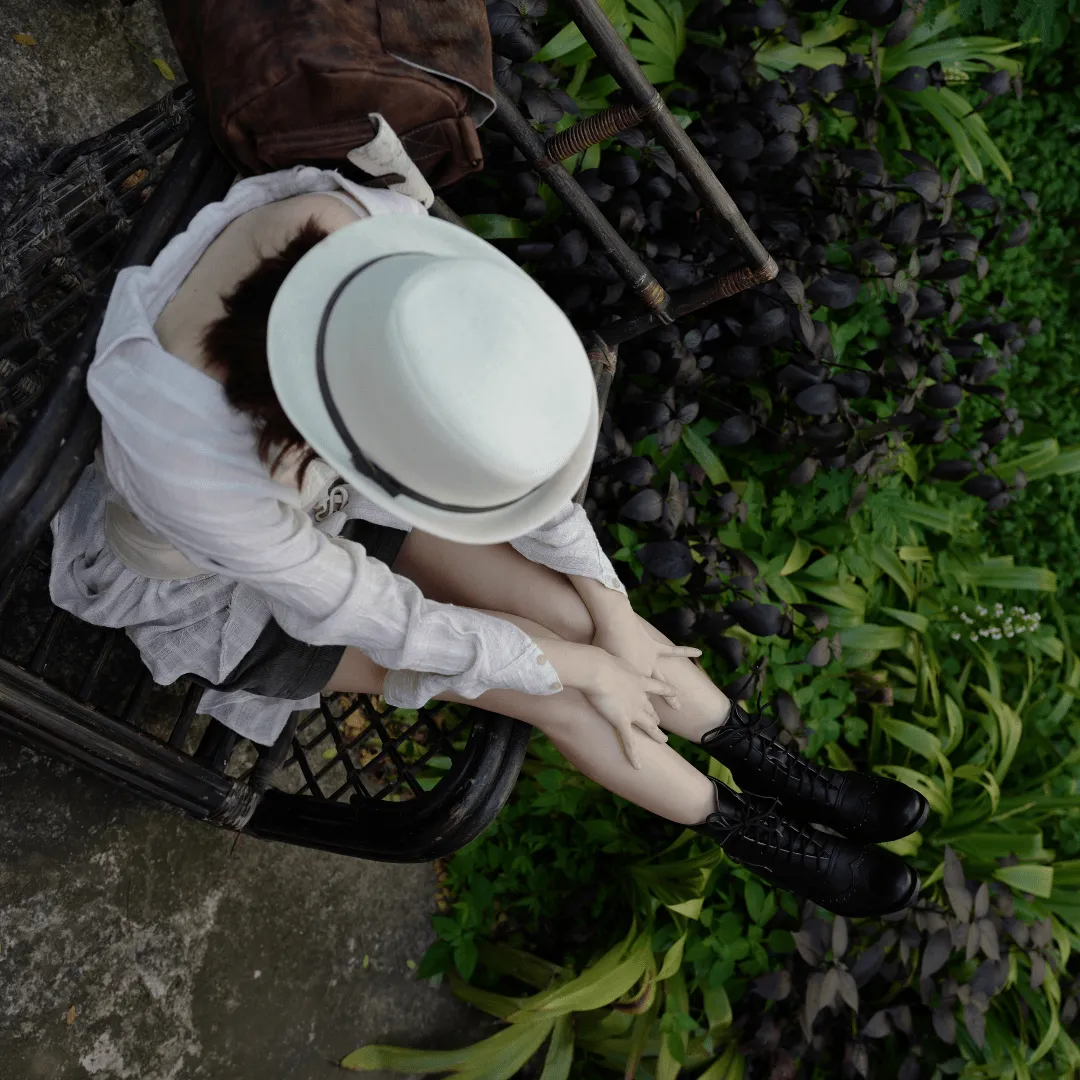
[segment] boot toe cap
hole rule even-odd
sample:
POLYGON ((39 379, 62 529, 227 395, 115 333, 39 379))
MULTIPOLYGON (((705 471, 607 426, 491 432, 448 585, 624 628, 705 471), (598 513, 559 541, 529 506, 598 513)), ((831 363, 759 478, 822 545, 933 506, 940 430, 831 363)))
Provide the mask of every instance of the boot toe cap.
POLYGON ((864 850, 852 867, 850 885, 843 895, 836 898, 836 903, 823 905, 836 913, 854 917, 869 917, 886 915, 906 908, 917 898, 920 888, 920 879, 914 869, 896 856, 879 848, 869 848, 864 850))
MULTIPOLYGON (((871 895, 873 896, 876 913, 885 914, 903 909, 913 902, 919 891, 920 881, 916 870, 893 855, 886 858, 872 858, 868 877, 871 895)), ((882 857, 888 853, 881 852, 882 857)))
POLYGON ((868 807, 858 829, 849 834, 865 842, 885 842, 903 838, 917 831, 925 822, 929 812, 929 805, 924 797, 912 788, 897 781, 875 776, 873 785, 864 796, 868 807))

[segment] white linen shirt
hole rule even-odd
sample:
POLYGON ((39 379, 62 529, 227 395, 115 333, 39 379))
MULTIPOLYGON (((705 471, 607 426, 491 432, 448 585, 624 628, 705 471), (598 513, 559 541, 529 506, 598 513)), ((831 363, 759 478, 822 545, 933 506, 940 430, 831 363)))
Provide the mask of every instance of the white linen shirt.
MULTIPOLYGON (((160 314, 211 242, 234 218, 256 207, 303 193, 345 191, 370 213, 424 213, 422 205, 398 193, 358 187, 332 171, 299 167, 237 182, 224 200, 201 209, 184 232, 172 238, 151 266, 124 269, 117 277, 88 376, 88 392, 102 415, 103 468, 90 464, 52 524, 54 543, 50 588, 54 604, 95 625, 125 628, 157 683, 168 684, 190 672, 216 684, 226 679, 273 617, 293 638, 313 644, 354 646, 388 670, 383 695, 392 706, 418 708, 444 690, 472 699, 495 687, 542 695, 563 689, 555 672, 533 640, 515 625, 477 611, 424 598, 418 587, 337 534, 350 517, 409 530, 409 526, 350 489, 348 505, 321 516, 305 510, 297 487, 272 477, 259 457, 252 421, 230 406, 220 383, 162 348, 153 328, 160 314), (157 580, 132 571, 111 548, 105 533, 106 503, 111 499, 125 505, 146 527, 205 573, 179 580, 157 580)), ((583 511, 569 502, 546 525, 510 543, 526 558, 564 573, 588 577, 625 592, 583 511)), ((315 707, 318 697, 295 701, 207 689, 199 707, 248 739, 273 743, 294 709, 315 707)))

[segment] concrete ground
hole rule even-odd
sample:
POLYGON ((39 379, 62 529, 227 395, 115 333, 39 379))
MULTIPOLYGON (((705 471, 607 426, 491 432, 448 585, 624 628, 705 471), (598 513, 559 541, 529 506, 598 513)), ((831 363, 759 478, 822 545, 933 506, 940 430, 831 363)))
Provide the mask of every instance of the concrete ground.
POLYGON ((411 970, 429 943, 434 877, 432 867, 377 864, 241 837, 158 810, 105 783, 0 739, 0 1080, 333 1080, 337 1060, 368 1041, 449 1047, 481 1033, 482 1021, 444 990, 416 980, 411 970))
POLYGON ((42 151, 99 133, 164 96, 177 83, 168 81, 153 61, 163 59, 177 77, 183 76, 156 0, 137 0, 128 6, 119 0, 4 0, 0 7, 0 205, 5 190, 42 151))
MULTIPOLYGON (((0 1080, 330 1080, 340 1057, 370 1040, 432 1046, 457 1045, 479 1035, 482 1022, 447 993, 414 980, 410 967, 429 945, 434 874, 432 868, 372 864, 226 834, 156 810, 111 787, 0 740, 0 1080)), ((4 0, 0 7, 0 211, 29 165, 51 148, 96 134, 164 95, 172 87, 152 61, 158 57, 180 72, 155 0, 4 0)))

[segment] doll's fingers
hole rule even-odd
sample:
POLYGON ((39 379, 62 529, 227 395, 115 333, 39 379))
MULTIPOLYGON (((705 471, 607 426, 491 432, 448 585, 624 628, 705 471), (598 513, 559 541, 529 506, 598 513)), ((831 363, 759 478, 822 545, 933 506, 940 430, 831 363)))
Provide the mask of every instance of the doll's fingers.
POLYGON ((696 658, 702 656, 702 649, 695 647, 671 645, 668 655, 675 657, 683 657, 696 658))
POLYGON ((640 771, 642 766, 633 744, 632 733, 632 724, 628 722, 624 725, 620 725, 617 730, 627 758, 634 769, 640 771))
POLYGON ((668 737, 664 731, 660 728, 658 718, 654 711, 646 710, 642 715, 638 722, 638 726, 641 730, 655 741, 665 745, 668 741, 668 737))
POLYGON ((651 694, 665 698, 670 704, 678 700, 678 689, 671 684, 657 679, 647 679, 646 691, 651 694))
MULTIPOLYGON (((681 709, 681 703, 678 698, 676 690, 675 696, 666 698, 668 706, 676 711, 681 709)), ((652 673, 652 678, 661 683, 664 683, 663 673, 657 670, 652 673)))

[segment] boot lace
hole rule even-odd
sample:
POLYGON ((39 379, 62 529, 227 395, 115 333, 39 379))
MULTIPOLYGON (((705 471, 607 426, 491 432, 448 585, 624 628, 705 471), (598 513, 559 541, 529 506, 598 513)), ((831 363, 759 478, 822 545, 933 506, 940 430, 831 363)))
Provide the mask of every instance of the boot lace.
POLYGON ((765 859, 781 855, 794 856, 798 862, 814 862, 828 858, 828 851, 809 829, 782 818, 775 812, 780 800, 751 799, 744 795, 739 813, 731 814, 719 811, 710 818, 710 822, 722 835, 717 841, 723 846, 733 839, 744 839, 762 847, 761 856, 765 859))
POLYGON ((837 800, 840 791, 831 783, 830 770, 810 762, 773 740, 778 720, 767 717, 758 698, 753 715, 749 714, 733 701, 728 721, 720 730, 717 737, 733 747, 745 743, 760 753, 763 777, 773 782, 780 782, 787 791, 794 787, 794 794, 824 801, 825 805, 831 807, 837 800))

